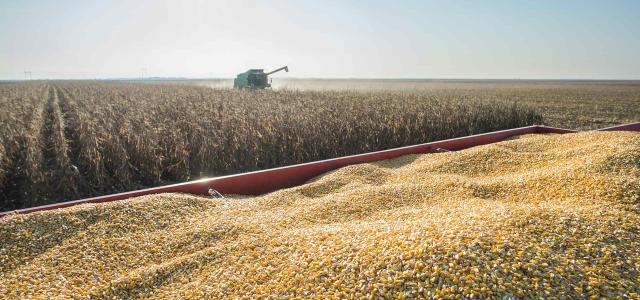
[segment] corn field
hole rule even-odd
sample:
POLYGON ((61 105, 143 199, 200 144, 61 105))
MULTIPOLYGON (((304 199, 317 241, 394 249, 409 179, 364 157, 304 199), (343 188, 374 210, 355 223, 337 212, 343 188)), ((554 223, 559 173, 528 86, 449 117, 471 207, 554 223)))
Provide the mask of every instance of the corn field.
POLYGON ((532 109, 514 102, 478 96, 461 98, 448 92, 436 93, 389 91, 242 91, 172 84, 146 84, 103 82, 31 82, 0 85, 0 141, 0 210, 9 210, 213 176, 275 167, 467 135, 541 123, 542 116, 532 109))

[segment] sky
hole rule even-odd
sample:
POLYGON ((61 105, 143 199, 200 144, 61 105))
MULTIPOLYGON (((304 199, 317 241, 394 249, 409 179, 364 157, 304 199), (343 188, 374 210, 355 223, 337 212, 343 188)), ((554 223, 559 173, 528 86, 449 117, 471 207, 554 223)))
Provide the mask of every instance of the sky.
POLYGON ((73 0, 0 0, 0 79, 24 79, 24 71, 31 71, 34 79, 78 79, 150 77, 230 78, 249 68, 273 69, 287 64, 292 72, 279 76, 306 78, 450 78, 485 79, 640 79, 640 1, 509 0, 501 1, 375 1, 324 0, 320 1, 266 1, 142 0, 131 1, 73 0))

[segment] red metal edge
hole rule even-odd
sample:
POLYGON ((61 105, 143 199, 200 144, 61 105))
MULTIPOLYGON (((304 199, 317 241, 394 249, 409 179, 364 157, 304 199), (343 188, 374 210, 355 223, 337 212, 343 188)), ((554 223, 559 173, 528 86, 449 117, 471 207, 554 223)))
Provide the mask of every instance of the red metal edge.
POLYGON ((635 123, 626 124, 622 125, 618 125, 600 129, 597 130, 600 131, 640 131, 640 121, 635 123))
POLYGON ((542 125, 535 125, 537 130, 536 133, 542 134, 547 133, 555 133, 559 134, 570 133, 575 133, 579 131, 575 130, 560 128, 553 127, 542 125))
MULTIPOLYGON (((210 187, 224 194, 258 195, 302 184, 317 176, 332 170, 349 165, 379 161, 398 157, 410 154, 437 153, 439 148, 453 151, 498 142, 513 136, 528 134, 553 133, 573 133, 578 131, 539 125, 530 126, 492 132, 390 149, 288 166, 251 172, 192 181, 164 186, 83 199, 5 212, 0 212, 0 218, 10 214, 21 214, 67 207, 87 203, 98 203, 115 201, 145 195, 161 193, 187 193, 199 195, 207 195, 210 187)), ((634 130, 640 123, 621 125, 616 129, 607 128, 603 130, 634 130)))

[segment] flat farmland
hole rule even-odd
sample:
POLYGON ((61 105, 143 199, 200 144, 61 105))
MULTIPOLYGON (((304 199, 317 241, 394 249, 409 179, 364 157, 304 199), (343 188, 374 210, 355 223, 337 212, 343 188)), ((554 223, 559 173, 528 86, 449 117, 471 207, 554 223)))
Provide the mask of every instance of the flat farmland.
POLYGON ((533 110, 514 102, 485 99, 460 99, 453 95, 395 91, 299 91, 291 90, 243 91, 171 84, 147 84, 104 82, 33 82, 1 85, 0 89, 1 101, 5 108, 0 116, 2 145, 0 165, 2 209, 6 210, 196 179, 202 177, 243 172, 329 158, 478 133, 528 125, 542 122, 541 116, 533 110))
POLYGON ((106 81, 66 81, 0 84, 0 125, 0 210, 8 210, 185 181, 211 176, 244 172, 384 149, 534 124, 540 124, 584 130, 632 122, 640 120, 640 83, 628 82, 417 81, 384 80, 274 80, 275 90, 259 91, 239 91, 226 88, 229 81, 220 80, 146 81, 142 83, 106 81))
MULTIPOLYGON (((375 91, 393 91, 416 92, 442 96, 444 95, 464 99, 493 99, 503 101, 514 101, 534 108, 543 114, 545 125, 582 130, 587 130, 640 121, 640 81, 624 80, 617 81, 575 80, 430 80, 418 79, 414 80, 400 79, 274 79, 273 86, 278 89, 311 90, 319 91, 332 90, 370 92, 375 91)), ((232 87, 232 81, 220 79, 214 80, 197 80, 171 81, 173 83, 222 88, 232 87)))
MULTIPOLYGON (((640 81, 620 80, 621 81, 571 80, 429 80, 418 79, 414 80, 400 79, 274 79, 274 87, 282 89, 317 90, 385 91, 407 91, 418 92, 441 96, 454 97, 461 99, 489 99, 503 101, 514 101, 534 108, 542 114, 546 125, 581 130, 587 130, 640 121, 640 81)), ((232 83, 221 80, 212 81, 194 81, 195 84, 216 87, 232 86, 232 83)))

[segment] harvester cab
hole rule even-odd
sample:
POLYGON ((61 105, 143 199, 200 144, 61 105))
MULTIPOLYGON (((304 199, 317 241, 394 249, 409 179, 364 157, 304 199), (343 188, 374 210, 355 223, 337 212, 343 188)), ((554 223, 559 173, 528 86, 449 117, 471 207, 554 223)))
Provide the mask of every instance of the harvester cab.
POLYGON ((268 75, 273 74, 282 70, 289 72, 289 70, 287 66, 282 67, 267 73, 265 73, 263 69, 251 69, 243 73, 237 75, 234 81, 234 88, 241 89, 263 89, 271 87, 271 83, 269 79, 268 80, 268 75))

